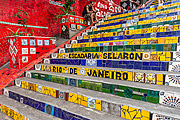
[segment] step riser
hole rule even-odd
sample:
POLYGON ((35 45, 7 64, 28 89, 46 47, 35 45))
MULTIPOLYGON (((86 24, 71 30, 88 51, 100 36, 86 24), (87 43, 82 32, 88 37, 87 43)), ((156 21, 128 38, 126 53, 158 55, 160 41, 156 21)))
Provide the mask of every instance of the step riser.
POLYGON ((0 104, 0 109, 1 107, 0 111, 5 114, 11 118, 15 120, 28 120, 30 119, 26 117, 13 110, 7 106, 2 104, 0 104))
MULTIPOLYGON (((116 115, 116 113, 120 114, 120 117, 127 119, 128 119, 128 116, 125 115, 128 115, 134 117, 138 115, 136 113, 135 115, 128 112, 132 110, 132 109, 141 113, 142 114, 138 114, 143 118, 140 119, 145 119, 145 118, 149 120, 154 120, 158 115, 147 111, 145 110, 139 109, 125 105, 118 105, 110 103, 109 103, 102 101, 102 110, 104 110, 104 112, 115 113, 116 115)), ((34 108, 40 110, 47 113, 46 109, 49 104, 43 103, 42 102, 31 99, 10 91, 7 92, 9 92, 9 96, 8 97, 18 101, 19 102, 21 102, 34 108), (35 105, 35 104, 39 104, 39 108, 36 108, 35 105), (32 104, 28 104, 31 102, 32 102, 32 104)), ((73 93, 71 94, 72 98, 74 95, 74 101, 73 99, 71 100, 75 102, 73 103, 78 103, 84 101, 88 102, 89 100, 92 103, 96 102, 94 100, 96 99, 90 99, 90 100, 85 97, 83 97, 87 99, 80 101, 82 98, 82 96, 78 96, 80 97, 77 101, 78 95, 73 93)), ((57 117, 64 118, 60 115, 64 114, 59 112, 64 112, 64 111, 51 105, 50 105, 54 111, 54 112, 55 113, 51 112, 48 113, 57 117)), ((67 113, 71 116, 74 116, 70 113, 67 113)), ((158 116, 162 116, 164 117, 166 116, 160 115, 158 116)), ((90 104, 93 105, 95 104, 90 104)), ((91 107, 93 107, 92 105, 91 107)), ((172 117, 171 119, 173 119, 172 117)))
MULTIPOLYGON (((145 89, 135 87, 131 87, 120 85, 111 84, 99 82, 92 82, 84 80, 68 78, 66 77, 45 74, 37 73, 31 73, 32 78, 39 79, 56 83, 72 86, 76 87, 83 88, 96 91, 112 94, 123 97, 125 97, 133 99, 140 100, 157 104, 161 104, 163 105, 176 107, 180 108, 179 99, 180 99, 180 95, 177 93, 161 91, 157 91, 149 89, 143 88, 145 89), (126 94, 126 92, 132 92, 132 94, 126 94), (166 99, 169 97, 173 97, 173 101, 172 99, 166 99), (167 104, 168 103, 170 104, 167 104), (174 106, 175 105, 177 106, 174 106)), ((30 72, 27 73, 30 74, 30 72)), ((18 83, 20 83, 19 81, 18 83)), ((27 88, 29 88, 28 86, 27 88)))
POLYGON ((74 120, 78 119, 89 120, 89 119, 82 117, 78 115, 73 114, 67 111, 63 110, 60 108, 55 107, 49 104, 44 103, 40 101, 31 99, 31 98, 26 97, 13 92, 9 91, 5 89, 5 93, 6 91, 5 95, 10 98, 22 103, 34 108, 41 111, 49 114, 56 117, 63 119, 76 119, 74 120), (50 109, 51 109, 51 111, 47 111, 50 109))
MULTIPOLYGON (((180 67, 180 63, 178 64, 178 62, 156 62, 134 61, 117 61, 107 60, 85 59, 44 59, 44 63, 47 64, 47 63, 49 64, 72 65, 89 66, 97 67, 101 67, 118 68, 130 69, 141 70, 146 70, 163 71, 170 71, 174 72, 171 66, 177 65, 179 65, 180 67), (167 69, 170 68, 171 67, 171 69, 167 69)), ((177 72, 179 72, 178 70, 177 72)))
POLYGON ((160 73, 156 74, 155 72, 149 72, 143 73, 142 71, 140 72, 125 71, 111 70, 106 70, 102 68, 92 68, 74 67, 68 67, 56 65, 43 65, 39 64, 35 66, 35 70, 45 71, 50 72, 64 73, 78 75, 86 76, 90 76, 104 78, 109 78, 118 80, 122 80, 138 82, 152 84, 163 85, 167 85, 172 86, 179 87, 178 82, 179 75, 174 74, 174 76, 171 72, 171 74, 160 73))
MULTIPOLYGON (((73 52, 102 52, 104 51, 109 52, 114 51, 112 52, 117 52, 119 51, 124 52, 128 51, 135 52, 149 52, 168 51, 177 51, 177 44, 159 44, 157 43, 153 45, 152 46, 152 42, 151 45, 145 44, 135 45, 125 45, 129 42, 126 41, 126 43, 124 46, 124 42, 118 42, 114 41, 110 42, 110 41, 106 43, 92 43, 76 44, 68 44, 64 47, 66 48, 65 51, 66 53, 73 52)), ((179 46, 179 43, 178 44, 179 46)))
POLYGON ((133 60, 144 61, 142 60, 151 61, 180 61, 179 52, 76 52, 74 53, 60 53, 57 55, 55 55, 59 58, 70 58, 87 59, 101 59, 118 60, 133 60))

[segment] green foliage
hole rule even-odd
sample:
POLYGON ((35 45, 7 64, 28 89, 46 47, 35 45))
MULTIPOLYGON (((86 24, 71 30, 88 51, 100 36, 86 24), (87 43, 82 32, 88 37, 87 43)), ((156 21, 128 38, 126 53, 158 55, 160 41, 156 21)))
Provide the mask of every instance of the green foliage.
POLYGON ((9 34, 12 36, 19 35, 19 30, 21 29, 15 30, 13 31, 12 29, 8 28, 7 29, 11 32, 9 34))
MULTIPOLYGON (((75 2, 75 0, 65 0, 65 3, 63 4, 63 8, 59 8, 63 13, 59 15, 56 16, 57 18, 58 19, 65 15, 70 15, 68 14, 73 15, 75 15, 75 11, 74 11, 70 9, 71 7, 75 2)), ((62 0, 54 0, 57 2, 58 1, 62 2, 62 0)))
MULTIPOLYGON (((18 23, 19 24, 20 24, 24 27, 25 31, 26 32, 19 32, 20 29, 13 31, 12 29, 8 28, 7 29, 11 32, 8 34, 15 36, 13 35, 27 36, 25 35, 30 36, 32 35, 28 33, 27 32, 27 25, 29 18, 29 14, 31 14, 24 11, 25 10, 18 9, 18 13, 13 15, 13 17, 17 17, 18 23)), ((34 32, 32 28, 33 37, 34 36, 34 32)))
POLYGON ((18 9, 18 13, 13 15, 13 17, 17 17, 18 23, 19 24, 20 24, 24 27, 25 27, 26 30, 27 26, 28 25, 26 25, 28 21, 29 15, 27 14, 30 14, 24 11, 25 10, 18 9), (21 16, 23 16, 23 15, 24 13, 25 18, 21 16))

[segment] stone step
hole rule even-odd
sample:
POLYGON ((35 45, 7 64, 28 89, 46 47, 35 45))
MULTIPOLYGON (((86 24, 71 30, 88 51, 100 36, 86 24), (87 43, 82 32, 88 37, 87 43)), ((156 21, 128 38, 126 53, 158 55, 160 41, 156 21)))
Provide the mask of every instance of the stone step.
POLYGON ((114 68, 122 69, 137 70, 155 71, 163 71, 175 72, 179 73, 180 72, 176 69, 180 66, 180 62, 174 61, 147 61, 127 60, 115 60, 103 59, 99 60, 93 59, 81 59, 71 58, 73 59, 65 58, 55 58, 57 59, 51 58, 47 58, 42 62, 45 64, 51 64, 68 65, 72 65, 89 66, 97 67, 114 68))
POLYGON ((0 113, 0 120, 14 120, 12 118, 8 117, 9 116, 1 112, 0 113))
MULTIPOLYGON (((48 120, 46 119, 51 120, 61 120, 61 119, 51 116, 35 109, 31 107, 16 101, 16 100, 11 99, 6 96, 2 95, 0 96, 1 112, 7 113, 9 115, 7 116, 14 115, 14 117, 18 118, 18 120, 22 120, 20 119, 24 118, 24 120, 48 120)), ((1 117, 6 116, 4 115, 2 116, 0 115, 0 120, 2 120, 1 117)))
POLYGON ((106 113, 99 111, 93 110, 89 108, 86 108, 82 106, 59 99, 46 95, 41 94, 36 92, 25 89, 20 88, 16 86, 12 86, 14 87, 5 88, 4 90, 10 98, 14 99, 18 100, 16 101, 22 100, 24 104, 26 104, 30 106, 26 101, 28 100, 29 102, 33 101, 34 104, 38 104, 40 105, 39 108, 35 108, 37 109, 41 109, 43 112, 59 117, 63 119, 72 119, 76 118, 88 120, 90 119, 95 120, 111 120, 109 119, 115 120, 119 120, 120 118, 120 117, 106 113))
MULTIPOLYGON (((87 97, 88 99, 88 101, 93 99, 93 101, 99 101, 94 103, 95 109, 113 114, 123 117, 121 113, 122 113, 123 109, 124 109, 123 106, 130 107, 134 109, 142 110, 147 111, 145 112, 149 114, 143 115, 150 118, 150 113, 153 114, 159 114, 165 116, 171 117, 180 118, 179 112, 180 114, 180 109, 174 108, 169 107, 157 104, 150 103, 142 101, 139 101, 127 98, 123 98, 118 96, 110 95, 112 94, 103 93, 95 91, 89 90, 83 90, 85 89, 75 87, 58 84, 46 81, 42 81, 37 79, 27 78, 21 78, 16 80, 20 80, 19 83, 23 83, 22 86, 26 86, 27 87, 22 87, 27 89, 32 88, 33 85, 31 84, 34 84, 34 86, 41 86, 43 90, 42 93, 51 95, 51 96, 55 97, 59 97, 57 95, 58 92, 57 91, 65 93, 65 96, 69 96, 70 97, 65 97, 66 101, 68 99, 69 102, 73 102, 78 104, 82 97, 87 97), (112 106, 117 109, 115 109, 111 110, 108 106, 108 105, 112 106), (49 92, 48 94, 45 90, 46 89, 47 89, 47 87, 49 92), (26 83, 20 82, 21 81, 26 81, 26 83), (54 94, 50 94, 49 93, 52 93, 54 90, 54 94), (96 104, 99 102, 101 104, 96 104), (51 92, 49 91, 50 89, 51 91, 51 92), (29 88, 28 86, 29 84, 29 88)), ((20 92, 15 90, 18 88, 14 87, 9 87, 11 88, 5 89, 12 92, 16 91, 16 93, 20 92)), ((35 90, 34 88, 34 91, 37 91, 37 89, 35 90)))
MULTIPOLYGON (((72 86, 75 87, 87 89, 101 92, 106 93, 113 94, 118 96, 125 97, 137 100, 140 100, 157 104, 161 104, 169 106, 173 105, 171 104, 177 105, 173 107, 179 107, 179 103, 174 101, 176 100, 179 101, 180 97, 179 90, 180 92, 180 88, 176 87, 168 86, 163 86, 151 84, 147 84, 136 82, 124 81, 116 80, 105 78, 103 79, 98 77, 86 76, 80 76, 69 74, 48 72, 44 71, 30 70, 31 71, 26 71, 26 77, 33 78, 45 81, 72 86), (168 102, 164 102, 164 100, 167 100, 165 99, 172 96, 175 99, 168 102), (127 90, 130 91, 128 94, 126 92, 127 90)), ((17 79, 16 82, 17 86, 20 83, 17 79)))
POLYGON ((179 73, 175 72, 156 71, 140 70, 133 70, 127 69, 113 68, 97 67, 87 66, 71 65, 67 65, 49 64, 36 64, 35 66, 35 70, 39 70, 43 71, 54 72, 72 74, 85 76, 89 76, 105 78, 109 78, 118 80, 122 80, 138 82, 146 83, 151 84, 163 85, 167 85, 176 87, 180 87, 180 86, 178 83, 180 78, 179 73), (140 79, 139 77, 140 75, 140 79))

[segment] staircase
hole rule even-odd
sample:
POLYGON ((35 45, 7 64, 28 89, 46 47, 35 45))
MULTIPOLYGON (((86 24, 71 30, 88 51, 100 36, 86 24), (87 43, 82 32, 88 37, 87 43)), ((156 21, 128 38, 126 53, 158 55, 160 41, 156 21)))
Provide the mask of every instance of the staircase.
POLYGON ((0 96, 1 114, 6 117, 8 116, 16 120, 54 120, 58 119, 73 120, 87 120, 91 119, 104 120, 119 120, 123 119, 134 120, 176 120, 180 119, 180 78, 179 73, 180 69, 180 58, 179 54, 180 48, 179 40, 180 32, 180 3, 178 1, 163 3, 163 6, 155 6, 144 8, 138 11, 131 11, 123 13, 114 14, 88 29, 74 40, 71 40, 70 44, 66 44, 64 48, 60 48, 58 53, 52 53, 50 58, 44 58, 43 64, 36 64, 33 70, 29 70, 24 73, 24 77, 15 79, 15 86, 4 88, 4 95, 0 96))

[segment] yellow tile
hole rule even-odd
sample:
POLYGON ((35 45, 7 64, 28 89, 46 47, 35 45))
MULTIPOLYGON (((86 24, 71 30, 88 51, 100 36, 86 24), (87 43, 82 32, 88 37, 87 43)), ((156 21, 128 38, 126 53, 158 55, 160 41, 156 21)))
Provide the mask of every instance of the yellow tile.
POLYGON ((160 56, 160 61, 166 61, 166 60, 165 56, 160 56))
POLYGON ((163 85, 163 74, 157 74, 157 83, 155 84, 159 85, 163 85))
POLYGON ((101 100, 97 100, 96 98, 96 108, 94 109, 101 111, 101 100))

